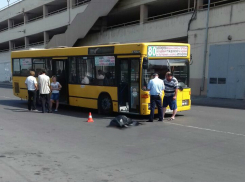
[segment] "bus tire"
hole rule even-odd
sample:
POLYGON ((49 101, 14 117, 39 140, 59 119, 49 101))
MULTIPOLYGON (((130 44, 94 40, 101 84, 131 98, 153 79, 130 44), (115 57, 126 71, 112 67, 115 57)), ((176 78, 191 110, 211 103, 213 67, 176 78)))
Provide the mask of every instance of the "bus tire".
POLYGON ((98 101, 98 113, 101 114, 111 114, 113 110, 113 107, 111 97, 110 98, 109 94, 104 93, 100 95, 98 101))

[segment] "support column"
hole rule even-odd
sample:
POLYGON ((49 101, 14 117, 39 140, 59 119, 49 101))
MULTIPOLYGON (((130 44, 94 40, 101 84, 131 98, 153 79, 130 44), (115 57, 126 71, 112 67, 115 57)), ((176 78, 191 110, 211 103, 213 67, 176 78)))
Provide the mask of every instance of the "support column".
POLYGON ((67 0, 67 8, 69 15, 68 25, 70 25, 71 21, 71 6, 72 8, 71 0, 67 0))
POLYGON ((48 14, 48 9, 47 5, 43 5, 43 17, 45 18, 48 14))
POLYGON ((11 29, 13 24, 13 20, 9 19, 8 20, 8 29, 11 29))
POLYGON ((143 24, 147 21, 148 17, 148 6, 146 5, 141 5, 140 8, 140 24, 143 24))
POLYGON ((29 46, 29 37, 24 37, 25 43, 25 48, 28 48, 29 46))
POLYGON ((28 16, 28 14, 26 13, 24 13, 24 24, 27 24, 29 19, 28 16))
POLYGON ((197 7, 198 11, 199 9, 203 9, 203 0, 197 0, 197 7))
POLYGON ((67 9, 70 9, 71 7, 71 0, 67 0, 67 9))
POLYGON ((76 0, 70 0, 71 6, 69 7, 74 8, 75 3, 76 5, 76 0))
POLYGON ((49 33, 45 31, 44 34, 44 45, 46 45, 49 41, 49 33))
POLYGON ((107 18, 105 17, 102 18, 101 27, 101 33, 106 30, 107 24, 107 18))
POLYGON ((9 48, 10 52, 12 49, 13 51, 14 45, 13 41, 9 41, 9 48))

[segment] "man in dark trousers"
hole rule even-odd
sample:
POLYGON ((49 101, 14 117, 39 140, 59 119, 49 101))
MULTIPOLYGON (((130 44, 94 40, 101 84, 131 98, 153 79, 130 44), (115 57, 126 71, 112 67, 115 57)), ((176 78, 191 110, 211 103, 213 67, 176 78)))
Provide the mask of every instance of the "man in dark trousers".
POLYGON ((44 114, 46 109, 45 104, 48 103, 47 110, 48 108, 48 112, 51 112, 49 104, 50 102, 50 80, 49 76, 46 75, 46 71, 44 70, 43 69, 41 75, 38 76, 38 82, 40 97, 42 101, 42 111, 44 114))
POLYGON ((166 74, 166 78, 164 79, 165 89, 165 95, 163 101, 163 116, 165 115, 167 106, 169 106, 172 111, 173 109, 173 114, 169 120, 171 121, 175 119, 175 116, 177 112, 177 101, 178 86, 178 82, 176 78, 174 77, 173 76, 171 72, 167 72, 166 74))
POLYGON ((33 76, 35 76, 35 72, 34 71, 30 71, 30 76, 28 76, 25 82, 26 86, 28 90, 28 110, 31 111, 31 110, 33 111, 37 111, 36 108, 36 104, 37 88, 37 81, 35 77, 33 76))
POLYGON ((162 92, 164 89, 165 88, 163 80, 159 79, 159 77, 157 73, 156 73, 154 74, 153 75, 153 79, 149 81, 148 85, 148 89, 150 92, 151 110, 150 117, 148 122, 153 122, 154 117, 155 105, 157 105, 158 109, 159 121, 163 121, 163 114, 162 105, 162 101, 161 96, 162 98, 162 92))

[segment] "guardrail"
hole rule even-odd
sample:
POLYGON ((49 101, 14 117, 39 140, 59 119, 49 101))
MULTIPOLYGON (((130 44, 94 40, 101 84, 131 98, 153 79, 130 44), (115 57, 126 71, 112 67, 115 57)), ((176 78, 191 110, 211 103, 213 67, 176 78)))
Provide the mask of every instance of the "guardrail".
POLYGON ((48 13, 47 16, 51 16, 56 14, 61 13, 65 11, 67 11, 67 7, 61 9, 48 13))
POLYGON ((28 20, 27 23, 33 22, 38 20, 43 19, 43 15, 41 15, 41 16, 33 18, 28 20))
POLYGON ((8 30, 8 26, 7 28, 1 29, 0 32, 3 32, 8 30))
POLYGON ((140 24, 140 20, 136 20, 134 21, 128 22, 120 24, 115 25, 108 27, 104 28, 106 29, 110 29, 122 27, 131 25, 135 25, 140 24))
POLYGON ((153 21, 151 20, 166 18, 178 15, 189 13, 194 11, 194 8, 187 8, 189 9, 185 9, 177 11, 172 12, 159 15, 150 17, 145 20, 147 21, 153 21))
MULTIPOLYGON (((237 0, 233 2, 228 2, 231 0, 221 0, 216 2, 210 3, 210 7, 212 8, 226 5, 233 4, 239 2, 244 2, 245 0, 237 0)), ((203 8, 204 9, 208 8, 208 4, 204 4, 200 6, 199 7, 199 8, 203 8)))
POLYGON ((7 6, 5 6, 1 8, 0 7, 0 11, 1 11, 10 7, 24 0, 18 0, 16 1, 15 1, 11 3, 7 6))
POLYGON ((21 46, 15 47, 11 50, 16 50, 25 49, 25 45, 23 45, 21 46))
POLYGON ((77 7, 85 4, 90 2, 92 0, 83 0, 83 1, 73 4, 73 7, 77 7))
MULTIPOLYGON (((180 15, 193 12, 194 10, 194 8, 187 8, 189 9, 179 10, 181 11, 176 11, 172 12, 159 15, 150 17, 144 20, 146 21, 146 22, 155 20, 164 18, 168 18, 173 16, 180 15)), ((124 23, 111 26, 107 27, 104 28, 106 29, 111 29, 116 28, 123 27, 127 26, 140 24, 140 20, 137 20, 133 21, 124 23)))
POLYGON ((44 45, 44 41, 40 41, 42 42, 31 43, 33 44, 28 44, 27 47, 33 47, 37 46, 44 45))
POLYGON ((24 25, 24 22, 22 22, 18 24, 14 24, 11 28, 14 28, 24 25))
POLYGON ((5 50, 0 50, 0 53, 7 52, 10 50, 8 49, 3 49, 5 50))

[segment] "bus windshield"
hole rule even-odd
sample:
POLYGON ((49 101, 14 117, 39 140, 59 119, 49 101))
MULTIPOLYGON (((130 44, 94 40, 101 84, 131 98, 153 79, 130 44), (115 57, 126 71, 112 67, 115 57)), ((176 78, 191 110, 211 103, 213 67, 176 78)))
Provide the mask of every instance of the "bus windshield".
POLYGON ((149 58, 148 65, 148 69, 143 69, 142 74, 142 89, 145 90, 150 79, 152 79, 152 75, 155 73, 158 73, 160 79, 165 79, 165 75, 167 71, 171 71, 176 79, 178 80, 178 86, 183 88, 187 88, 188 86, 189 65, 189 64, 188 60, 182 59, 168 59, 154 60, 150 60, 149 58))

